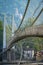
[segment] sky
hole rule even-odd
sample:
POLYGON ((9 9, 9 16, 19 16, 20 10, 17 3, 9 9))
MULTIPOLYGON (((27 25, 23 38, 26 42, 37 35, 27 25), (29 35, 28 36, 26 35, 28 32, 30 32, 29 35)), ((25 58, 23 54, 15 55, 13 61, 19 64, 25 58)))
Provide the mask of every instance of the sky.
MULTIPOLYGON (((28 0, 0 0, 0 13, 4 13, 8 15, 9 14, 10 15, 14 15, 14 20, 17 26, 19 26, 20 23, 23 16, 23 14, 25 10, 26 5, 28 0)), ((31 17, 32 17, 33 14, 38 5, 42 0, 30 0, 30 2, 27 13, 26 12, 25 20, 31 17)), ((40 11, 43 6, 42 2, 40 6, 40 7, 34 16, 35 18, 37 15, 40 11)), ((40 18, 41 21, 43 16, 43 15, 41 15, 40 18)), ((0 19, 4 16, 0 15, 0 19)), ((43 14, 43 13, 42 12, 42 14, 43 14)), ((39 23, 38 22, 38 24, 39 24, 39 23)))

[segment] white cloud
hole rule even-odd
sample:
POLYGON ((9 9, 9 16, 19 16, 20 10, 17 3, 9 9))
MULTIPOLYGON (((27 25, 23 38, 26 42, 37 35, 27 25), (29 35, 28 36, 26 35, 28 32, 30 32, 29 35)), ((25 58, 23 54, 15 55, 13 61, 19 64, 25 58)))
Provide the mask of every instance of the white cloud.
POLYGON ((20 19, 22 19, 22 14, 20 12, 19 17, 20 15, 20 19))
POLYGON ((19 17, 21 19, 22 19, 22 15, 23 14, 19 13, 18 8, 16 8, 16 12, 15 15, 19 17))

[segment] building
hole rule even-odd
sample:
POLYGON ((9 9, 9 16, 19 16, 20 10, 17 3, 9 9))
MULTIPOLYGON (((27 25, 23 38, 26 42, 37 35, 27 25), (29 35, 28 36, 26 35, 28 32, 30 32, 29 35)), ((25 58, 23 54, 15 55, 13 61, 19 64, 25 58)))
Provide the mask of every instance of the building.
POLYGON ((34 50, 30 48, 25 48, 23 51, 24 60, 25 59, 29 59, 29 60, 33 59, 34 55, 34 50))

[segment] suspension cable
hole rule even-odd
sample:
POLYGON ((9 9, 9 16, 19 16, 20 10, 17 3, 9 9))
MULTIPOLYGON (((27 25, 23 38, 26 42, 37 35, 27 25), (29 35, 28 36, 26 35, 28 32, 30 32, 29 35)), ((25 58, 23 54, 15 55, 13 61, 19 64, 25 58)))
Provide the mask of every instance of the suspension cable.
POLYGON ((33 22, 30 26, 32 26, 36 21, 39 17, 43 11, 43 7, 33 22))
MULTIPOLYGON (((39 17, 43 11, 43 8, 42 8, 38 15, 35 19, 32 24, 33 26, 34 23, 39 17)), ((13 44, 11 42, 11 44, 9 46, 13 44)))
MULTIPOLYGON (((35 10, 32 16, 33 17, 37 10, 40 8, 41 4, 43 1, 42 1, 40 2, 39 3, 39 4, 37 8, 35 10)), ((13 38, 11 36, 8 42, 13 38)), ((14 33, 17 32, 16 30, 14 33)), ((31 23, 30 27, 32 25, 31 23)), ((34 23, 35 23, 35 22, 34 21, 34 23)), ((21 23, 21 25, 22 25, 22 24, 21 23)))
POLYGON ((23 15, 22 19, 19 26, 18 25, 18 29, 13 33, 16 33, 19 29, 21 25, 22 24, 26 14, 30 1, 31 0, 28 0, 25 10, 24 14, 23 15))
POLYGON ((41 4, 42 2, 43 4, 43 1, 42 1, 40 2, 39 3, 39 4, 37 8, 35 10, 33 14, 33 17, 34 15, 39 8, 40 8, 41 4))
MULTIPOLYGON (((28 2, 24 13, 23 19, 22 19, 20 24, 18 28, 15 32, 16 33, 20 28, 23 22, 24 18, 26 14, 26 11, 28 7, 29 3, 28 2)), ((37 10, 40 8, 41 4, 43 1, 41 1, 38 6, 35 10, 32 16, 33 17, 37 10)), ((31 26, 31 25, 30 24, 30 26, 31 26)))

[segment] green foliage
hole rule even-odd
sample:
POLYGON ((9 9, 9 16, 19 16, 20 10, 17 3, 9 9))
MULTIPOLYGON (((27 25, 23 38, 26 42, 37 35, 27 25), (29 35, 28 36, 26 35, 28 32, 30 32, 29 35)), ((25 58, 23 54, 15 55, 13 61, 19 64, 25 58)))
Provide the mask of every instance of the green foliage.
POLYGON ((42 50, 43 48, 43 38, 37 38, 39 37, 33 39, 34 44, 34 48, 37 50, 42 50))
POLYGON ((0 30, 3 30, 3 25, 1 20, 0 23, 0 30))

